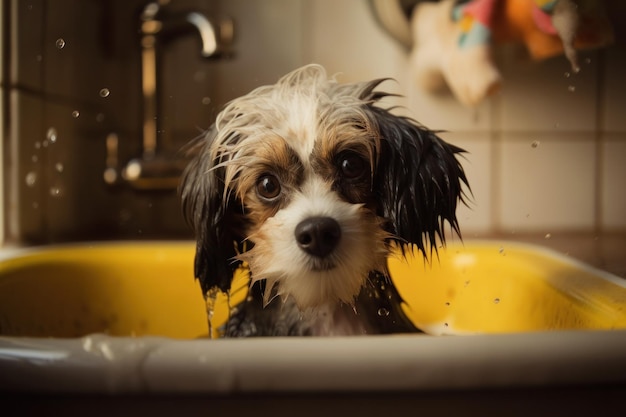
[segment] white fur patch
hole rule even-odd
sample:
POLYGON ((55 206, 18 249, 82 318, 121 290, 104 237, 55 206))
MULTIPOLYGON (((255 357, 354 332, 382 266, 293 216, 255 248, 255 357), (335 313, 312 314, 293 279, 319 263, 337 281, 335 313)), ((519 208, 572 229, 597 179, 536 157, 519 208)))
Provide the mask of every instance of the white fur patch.
POLYGON ((314 177, 307 182, 300 191, 296 193, 288 206, 266 221, 251 238, 256 247, 240 256, 249 263, 253 281, 266 279, 265 303, 269 302, 274 286, 277 294, 283 297, 292 296, 301 310, 342 302, 351 304, 361 288, 370 271, 384 268, 387 251, 384 241, 386 235, 381 229, 376 216, 359 204, 351 204, 344 201, 321 179, 314 177), (321 270, 315 266, 321 261, 299 248, 294 233, 296 226, 304 219, 318 216, 326 216, 335 219, 341 227, 341 239, 334 251, 322 261, 327 265, 332 264, 332 268, 321 270))

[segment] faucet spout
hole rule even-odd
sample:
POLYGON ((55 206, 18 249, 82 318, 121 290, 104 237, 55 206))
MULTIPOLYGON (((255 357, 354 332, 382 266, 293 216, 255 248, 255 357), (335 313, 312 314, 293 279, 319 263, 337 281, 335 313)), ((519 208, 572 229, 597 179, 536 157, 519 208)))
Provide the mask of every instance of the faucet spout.
POLYGON ((169 12, 157 3, 149 3, 144 9, 141 15, 141 32, 143 36, 155 37, 159 41, 164 43, 171 39, 176 38, 194 32, 198 34, 201 42, 201 49, 200 53, 202 57, 209 58, 220 54, 220 47, 226 50, 232 41, 233 29, 233 25, 231 19, 223 19, 217 24, 213 22, 203 14, 197 11, 181 12, 169 12))
POLYGON ((201 55, 206 58, 210 57, 216 53, 218 44, 216 34, 212 23, 202 14, 195 12, 190 12, 185 19, 195 27, 200 35, 202 47, 201 50, 201 55))

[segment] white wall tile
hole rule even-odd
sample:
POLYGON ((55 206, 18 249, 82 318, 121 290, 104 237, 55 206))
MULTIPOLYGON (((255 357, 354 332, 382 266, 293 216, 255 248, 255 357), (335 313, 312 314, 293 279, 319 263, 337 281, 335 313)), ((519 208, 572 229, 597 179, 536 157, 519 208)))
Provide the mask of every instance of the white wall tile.
POLYGON ((464 237, 471 237, 490 232, 493 226, 492 201, 493 195, 491 191, 492 187, 491 161, 493 156, 491 142, 488 135, 477 133, 459 133, 450 132, 439 135, 446 141, 466 150, 465 154, 459 156, 471 188, 471 193, 467 192, 467 205, 460 205, 457 210, 457 217, 464 237))
POLYGON ((601 179, 602 189, 601 193, 602 221, 602 228, 607 231, 626 231, 626 134, 613 134, 607 136, 603 142, 602 151, 602 162, 601 179))
POLYGON ((476 108, 472 109, 464 106, 449 92, 443 92, 436 94, 429 93, 419 89, 410 79, 407 85, 407 94, 410 110, 420 122, 431 129, 440 130, 447 130, 459 132, 475 132, 486 131, 492 124, 491 110, 492 100, 489 99, 476 108))
POLYGON ((530 135, 524 134, 503 134, 500 153, 499 202, 502 231, 537 231, 548 233, 557 230, 566 230, 589 231, 595 226, 595 144, 588 134, 568 134, 561 137, 550 133, 530 135))
POLYGON ((549 131, 553 130, 574 131, 592 131, 596 128, 597 106, 596 93, 597 61, 595 53, 580 54, 581 72, 574 74, 568 61, 561 56, 540 62, 533 62, 512 50, 503 50, 499 57, 503 80, 503 87, 501 95, 501 129, 509 131, 549 131))

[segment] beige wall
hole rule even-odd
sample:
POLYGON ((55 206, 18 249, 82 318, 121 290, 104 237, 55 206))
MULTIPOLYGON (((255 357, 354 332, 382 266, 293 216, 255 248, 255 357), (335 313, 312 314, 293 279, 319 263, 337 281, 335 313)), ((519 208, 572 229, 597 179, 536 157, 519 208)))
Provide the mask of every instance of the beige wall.
POLYGON ((504 80, 502 92, 474 110, 463 107, 450 95, 433 96, 418 89, 412 79, 406 52, 381 30, 369 13, 367 2, 360 0, 305 0, 311 30, 304 45, 306 59, 324 64, 332 72, 341 72, 341 80, 350 81, 381 77, 394 77, 398 85, 386 84, 407 98, 402 102, 416 119, 428 127, 448 131, 442 137, 468 150, 464 164, 470 178, 474 199, 471 208, 462 208, 458 215, 466 236, 495 232, 506 233, 611 232, 626 231, 626 54, 623 46, 583 53, 581 73, 567 77, 565 73, 571 71, 565 57, 559 57, 542 62, 531 62, 522 51, 514 47, 497 48, 495 56, 504 80))

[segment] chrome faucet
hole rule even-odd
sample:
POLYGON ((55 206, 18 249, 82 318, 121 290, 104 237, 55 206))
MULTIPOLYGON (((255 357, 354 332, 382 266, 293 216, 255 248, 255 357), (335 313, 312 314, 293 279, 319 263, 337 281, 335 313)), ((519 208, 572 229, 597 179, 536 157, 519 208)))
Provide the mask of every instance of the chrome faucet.
MULTIPOLYGON (((200 55, 205 58, 221 58, 229 55, 234 35, 234 26, 231 19, 223 19, 215 23, 197 11, 181 12, 169 12, 162 1, 156 1, 145 5, 140 16, 142 89, 143 101, 143 151, 141 156, 130 160, 121 171, 121 178, 137 189, 171 189, 177 187, 178 181, 187 161, 180 157, 172 157, 158 152, 157 134, 159 130, 160 119, 158 95, 159 88, 158 69, 158 60, 159 50, 171 39, 190 34, 198 33, 201 43, 200 55)), ((107 174, 104 180, 109 183, 118 182, 118 176, 112 175, 111 168, 107 162, 107 174)), ((108 150, 114 149, 117 153, 117 147, 107 146, 108 150)), ((109 155, 107 161, 117 160, 109 155)))

